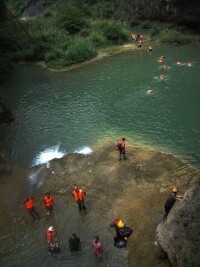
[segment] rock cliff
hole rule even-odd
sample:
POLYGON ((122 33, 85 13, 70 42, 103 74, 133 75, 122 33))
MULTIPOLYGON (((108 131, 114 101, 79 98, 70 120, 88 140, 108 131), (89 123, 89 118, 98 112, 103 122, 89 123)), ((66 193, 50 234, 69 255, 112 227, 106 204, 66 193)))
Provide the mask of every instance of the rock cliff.
POLYGON ((170 213, 168 217, 167 221, 160 223, 157 228, 157 240, 161 246, 167 254, 173 266, 188 267, 200 267, 200 216, 199 218, 200 211, 200 187, 197 185, 190 189, 185 193, 184 198, 179 205, 173 208, 170 213))
POLYGON ((123 10, 131 15, 144 19, 157 20, 170 22, 183 23, 188 26, 197 27, 199 26, 200 18, 200 5, 198 0, 189 1, 185 0, 179 1, 181 0, 117 0, 120 10, 124 11, 123 10))

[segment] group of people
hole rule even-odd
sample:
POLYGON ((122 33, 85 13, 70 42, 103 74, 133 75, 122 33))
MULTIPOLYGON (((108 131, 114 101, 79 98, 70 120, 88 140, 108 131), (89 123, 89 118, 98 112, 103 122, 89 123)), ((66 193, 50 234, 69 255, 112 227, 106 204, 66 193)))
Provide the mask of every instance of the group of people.
MULTIPOLYGON (((114 242, 114 246, 118 248, 126 247, 128 238, 132 234, 133 230, 129 227, 128 227, 119 219, 114 219, 110 225, 115 231, 114 242)), ((55 231, 53 226, 50 226, 46 232, 46 237, 49 247, 48 251, 50 255, 56 255, 60 252, 60 248, 58 242, 56 231, 55 231)), ((85 191, 81 189, 76 185, 74 185, 72 190, 72 194, 77 204, 79 211, 86 211, 86 207, 84 201, 86 193, 85 191)), ((163 219, 166 219, 176 200, 180 200, 184 197, 177 195, 178 190, 177 186, 172 189, 172 192, 167 199, 164 206, 165 212, 163 219)), ((34 200, 35 196, 28 196, 24 202, 26 208, 28 212, 31 216, 33 220, 40 219, 40 216, 35 207, 34 200)), ((47 217, 51 214, 55 205, 54 199, 49 192, 44 195, 43 201, 47 217)), ((98 236, 94 236, 92 241, 91 246, 93 252, 96 257, 101 257, 103 254, 103 246, 98 236)), ((81 241, 79 237, 74 232, 69 239, 69 249, 72 251, 77 251, 81 250, 81 241)), ((121 138, 121 140, 117 143, 116 148, 119 152, 119 160, 123 159, 126 160, 126 142, 125 138, 121 138)))
POLYGON ((138 41, 138 48, 141 48, 143 43, 143 39, 144 39, 143 35, 141 34, 132 33, 131 35, 131 39, 134 41, 138 41))

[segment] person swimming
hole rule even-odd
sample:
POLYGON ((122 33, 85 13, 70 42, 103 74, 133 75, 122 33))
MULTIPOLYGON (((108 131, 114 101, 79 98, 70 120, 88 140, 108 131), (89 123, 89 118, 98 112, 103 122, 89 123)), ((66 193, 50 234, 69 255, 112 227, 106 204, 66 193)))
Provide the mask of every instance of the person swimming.
POLYGON ((148 91, 147 89, 147 94, 153 94, 155 92, 151 89, 149 89, 148 91))
POLYGON ((152 52, 152 48, 153 47, 149 46, 149 52, 152 52))
POLYGON ((164 78, 164 75, 160 75, 160 80, 164 80, 165 76, 164 78))
POLYGON ((176 62, 177 65, 181 65, 181 62, 179 61, 176 62))
POLYGON ((192 63, 191 62, 187 62, 187 66, 190 67, 192 66, 192 63))
POLYGON ((160 56, 158 60, 159 63, 163 63, 165 59, 165 57, 164 56, 160 56))
POLYGON ((165 65, 163 65, 163 69, 167 69, 167 66, 165 65))

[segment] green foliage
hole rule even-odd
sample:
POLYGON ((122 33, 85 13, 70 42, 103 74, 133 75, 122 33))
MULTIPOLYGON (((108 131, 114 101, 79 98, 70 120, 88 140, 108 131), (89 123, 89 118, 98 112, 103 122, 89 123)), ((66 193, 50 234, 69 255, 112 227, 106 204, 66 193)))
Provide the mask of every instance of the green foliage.
POLYGON ((89 36, 89 40, 91 40, 91 41, 95 46, 96 47, 104 47, 108 44, 108 40, 107 39, 103 33, 99 31, 92 31, 90 35, 89 36))
POLYGON ((134 18, 134 17, 131 17, 130 21, 129 19, 129 25, 132 27, 140 25, 140 21, 134 18))
POLYGON ((82 62, 93 57, 97 54, 97 52, 90 40, 85 38, 79 37, 75 37, 72 41, 67 51, 66 56, 67 63, 68 65, 76 63, 82 62))
POLYGON ((110 43, 118 44, 122 44, 124 42, 129 40, 129 37, 130 33, 124 29, 122 25, 118 23, 113 21, 109 21, 108 23, 104 24, 102 30, 105 36, 110 43))
POLYGON ((115 3, 113 1, 109 2, 102 1, 98 3, 94 6, 92 14, 93 14, 93 17, 98 18, 105 19, 109 19, 113 17, 114 16, 115 8, 116 10, 115 3))
POLYGON ((144 21, 139 25, 143 28, 146 29, 150 29, 152 26, 152 22, 147 20, 145 21, 144 21))
POLYGON ((56 13, 55 20, 56 25, 61 29, 63 29, 67 31, 67 33, 71 34, 75 34, 79 32, 84 27, 86 23, 86 19, 84 15, 80 10, 73 6, 69 5, 62 5, 57 11, 56 13))
POLYGON ((153 37, 158 36, 162 30, 159 26, 155 25, 157 26, 152 27, 150 31, 150 36, 153 37))
POLYGON ((183 44, 187 44, 192 42, 192 38, 189 36, 185 35, 180 32, 176 30, 173 30, 167 29, 165 30, 164 30, 160 33, 159 38, 162 43, 172 43, 183 44))

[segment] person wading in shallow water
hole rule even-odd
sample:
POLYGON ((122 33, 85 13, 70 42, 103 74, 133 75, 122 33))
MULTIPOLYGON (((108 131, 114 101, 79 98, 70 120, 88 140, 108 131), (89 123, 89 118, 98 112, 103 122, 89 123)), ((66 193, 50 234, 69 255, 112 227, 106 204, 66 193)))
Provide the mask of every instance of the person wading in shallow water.
POLYGON ((69 247, 71 251, 79 251, 81 248, 81 242, 80 238, 75 234, 77 233, 73 233, 71 237, 69 239, 69 247))
POLYGON ((163 218, 164 219, 166 219, 169 213, 177 199, 180 200, 184 197, 182 196, 178 196, 177 194, 178 190, 175 186, 172 190, 172 192, 168 197, 166 201, 164 206, 165 210, 165 214, 163 218))
POLYGON ((84 198, 86 194, 86 192, 85 192, 81 189, 79 189, 76 185, 72 187, 74 188, 73 189, 72 194, 74 197, 78 205, 79 211, 86 210, 85 204, 84 202, 84 198))
POLYGON ((46 211, 46 215, 50 215, 53 209, 53 206, 55 206, 54 200, 53 199, 50 194, 51 193, 46 193, 44 199, 43 198, 44 202, 44 203, 46 211))
POLYGON ((125 149, 126 145, 125 142, 125 138, 122 138, 118 143, 116 148, 119 152, 119 160, 121 160, 121 159, 122 154, 125 161, 127 159, 125 155, 125 149))
POLYGON ((99 240, 99 237, 97 236, 95 236, 92 241, 92 249, 96 257, 101 257, 103 254, 103 248, 102 244, 99 240))
POLYGON ((32 196, 28 196, 23 203, 24 205, 25 203, 25 206, 30 215, 32 216, 33 220, 38 219, 36 218, 40 219, 40 217, 36 209, 35 210, 34 199, 36 197, 32 196))

